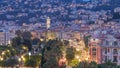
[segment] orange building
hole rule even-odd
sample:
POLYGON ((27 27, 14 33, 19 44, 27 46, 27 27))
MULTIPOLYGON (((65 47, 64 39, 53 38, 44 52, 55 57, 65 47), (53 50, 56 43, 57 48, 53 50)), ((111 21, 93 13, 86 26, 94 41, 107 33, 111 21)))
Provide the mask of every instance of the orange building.
POLYGON ((100 44, 100 40, 92 38, 91 40, 90 38, 89 47, 89 57, 90 55, 89 59, 90 61, 94 61, 98 63, 98 64, 102 63, 102 53, 101 49, 102 49, 100 45, 98 44, 100 44))

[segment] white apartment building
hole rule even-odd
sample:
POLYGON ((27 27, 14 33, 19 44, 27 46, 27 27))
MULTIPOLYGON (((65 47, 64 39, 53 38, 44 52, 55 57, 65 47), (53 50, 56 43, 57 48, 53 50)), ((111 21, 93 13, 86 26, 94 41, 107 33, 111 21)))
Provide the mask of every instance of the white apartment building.
POLYGON ((108 36, 107 39, 104 40, 102 46, 102 59, 103 57, 102 62, 103 63, 109 60, 114 63, 118 63, 116 64, 120 65, 120 40, 115 38, 112 36, 108 36))
POLYGON ((98 44, 95 40, 97 39, 94 39, 94 41, 90 41, 89 44, 90 54, 90 58, 92 61, 92 58, 96 57, 96 60, 94 60, 98 63, 104 63, 108 61, 110 61, 119 65, 120 65, 120 40, 111 35, 105 35, 107 36, 103 39, 104 38, 100 39, 99 37, 100 42, 98 44))
POLYGON ((15 33, 11 32, 0 31, 0 45, 6 45, 10 44, 10 42, 12 39, 13 38, 16 36, 15 33))

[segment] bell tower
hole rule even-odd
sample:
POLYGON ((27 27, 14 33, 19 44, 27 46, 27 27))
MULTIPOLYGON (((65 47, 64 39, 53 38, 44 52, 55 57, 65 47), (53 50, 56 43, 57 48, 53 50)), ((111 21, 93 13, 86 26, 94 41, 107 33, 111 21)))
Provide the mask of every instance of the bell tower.
POLYGON ((46 28, 49 29, 50 28, 51 20, 48 16, 46 22, 46 28))

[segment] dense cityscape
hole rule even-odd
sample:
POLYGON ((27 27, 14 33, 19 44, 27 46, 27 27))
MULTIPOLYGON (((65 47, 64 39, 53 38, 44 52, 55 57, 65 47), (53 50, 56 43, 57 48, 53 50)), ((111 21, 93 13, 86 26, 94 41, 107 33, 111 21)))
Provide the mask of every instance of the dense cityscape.
POLYGON ((120 68, 120 0, 0 0, 0 68, 120 68))

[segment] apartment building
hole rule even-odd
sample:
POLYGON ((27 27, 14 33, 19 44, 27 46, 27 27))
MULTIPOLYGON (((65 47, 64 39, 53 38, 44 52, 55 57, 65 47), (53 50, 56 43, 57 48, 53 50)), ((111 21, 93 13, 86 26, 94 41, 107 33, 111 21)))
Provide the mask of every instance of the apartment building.
POLYGON ((15 33, 11 32, 6 32, 2 30, 0 32, 0 45, 6 45, 10 44, 10 41, 13 40, 11 39, 15 37, 15 33))
POLYGON ((102 37, 102 41, 99 37, 99 39, 95 38, 91 38, 89 42, 89 46, 90 54, 89 53, 90 57, 90 61, 94 61, 98 63, 104 63, 108 61, 110 61, 119 65, 120 65, 120 40, 114 37, 115 36, 107 35, 107 37, 103 39, 102 37))

